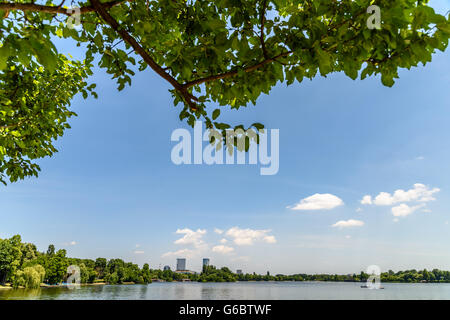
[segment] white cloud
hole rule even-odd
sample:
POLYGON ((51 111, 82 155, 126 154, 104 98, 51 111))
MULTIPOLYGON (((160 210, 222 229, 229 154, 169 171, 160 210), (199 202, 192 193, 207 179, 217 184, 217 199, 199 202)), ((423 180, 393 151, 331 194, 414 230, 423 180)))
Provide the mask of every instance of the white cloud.
POLYGON ((74 246, 78 244, 76 241, 69 241, 71 242, 66 242, 62 244, 65 246, 74 246))
POLYGON ((360 202, 362 204, 372 204, 372 197, 369 195, 365 195, 360 202))
POLYGON ((393 221, 394 222, 398 222, 400 220, 398 218, 394 218, 393 221))
POLYGON ((144 254, 145 252, 141 250, 137 250, 133 252, 136 254, 144 254))
POLYGON ((426 213, 430 213, 433 212, 429 209, 423 209, 422 212, 426 213))
POLYGON ((139 244, 136 244, 135 247, 138 248, 142 245, 139 244))
POLYGON ((223 230, 216 228, 215 227, 214 232, 218 234, 222 234, 223 232, 223 230))
POLYGON ((231 261, 236 262, 248 262, 250 261, 250 257, 246 256, 241 256, 233 258, 232 257, 231 261))
POLYGON ((381 192, 372 200, 371 196, 369 195, 364 196, 360 203, 367 204, 373 204, 381 206, 389 206, 397 203, 404 202, 418 201, 416 202, 427 202, 435 200, 433 195, 441 190, 437 188, 429 189, 426 185, 419 183, 413 184, 413 188, 406 191, 401 189, 396 190, 392 195, 386 192, 381 192))
POLYGON ((224 238, 220 240, 220 243, 224 244, 228 242, 228 240, 224 238))
POLYGON ((181 238, 175 241, 174 243, 180 245, 192 245, 197 248, 198 248, 204 245, 204 243, 202 239, 202 236, 206 234, 206 230, 198 229, 194 231, 188 228, 184 228, 186 229, 179 229, 175 232, 178 234, 183 234, 185 235, 181 238))
POLYGON ((213 252, 224 254, 229 254, 233 252, 234 252, 234 248, 222 245, 217 245, 219 246, 214 246, 212 249, 213 252))
POLYGON ((173 252, 167 252, 162 255, 162 257, 178 257, 191 258, 197 255, 197 252, 193 250, 187 249, 183 249, 173 252))
POLYGON ((382 206, 387 206, 391 205, 395 203, 394 197, 392 197, 389 193, 385 192, 380 192, 375 198, 373 202, 375 205, 382 206))
POLYGON ((330 194, 319 194, 317 193, 309 197, 303 199, 298 203, 291 207, 287 207, 293 210, 329 210, 335 208, 344 204, 344 202, 338 197, 334 195, 330 194))
POLYGON ((351 239, 351 236, 350 235, 346 235, 345 238, 347 239, 351 239))
POLYGON ((423 160, 426 158, 423 156, 420 156, 416 157, 416 160, 423 160))
POLYGON ((237 245, 252 245, 256 241, 262 241, 268 243, 276 243, 275 236, 267 234, 272 230, 255 230, 247 228, 248 229, 241 229, 238 227, 231 227, 225 234, 233 239, 234 243, 237 245))
POLYGON ((363 210, 363 209, 359 207, 354 211, 358 212, 362 212, 363 210))
POLYGON ((274 236, 270 235, 268 236, 266 236, 262 239, 266 242, 269 243, 276 243, 276 240, 274 236))
POLYGON ((417 205, 415 206, 411 206, 411 207, 406 204, 401 204, 397 206, 391 208, 392 214, 396 217, 404 217, 411 214, 418 209, 423 207, 426 205, 424 204, 417 205))
POLYGON ((364 225, 364 222, 359 220, 350 219, 348 220, 341 220, 332 225, 332 227, 344 228, 351 227, 360 227, 364 225))

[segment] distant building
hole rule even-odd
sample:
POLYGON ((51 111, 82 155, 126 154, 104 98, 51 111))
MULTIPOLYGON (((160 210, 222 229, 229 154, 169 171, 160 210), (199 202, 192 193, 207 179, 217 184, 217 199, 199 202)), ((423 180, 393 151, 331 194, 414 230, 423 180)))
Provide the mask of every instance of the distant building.
POLYGON ((182 271, 187 270, 186 267, 186 259, 184 258, 178 258, 177 260, 177 264, 176 271, 182 271))
POLYGON ((189 270, 181 270, 179 271, 175 271, 176 273, 183 274, 193 274, 191 275, 197 274, 197 272, 189 270))
POLYGON ((169 270, 171 270, 170 266, 167 265, 163 267, 165 268, 163 269, 164 271, 169 270))
POLYGON ((241 269, 239 269, 235 272, 239 275, 242 275, 243 273, 241 269))
POLYGON ((209 266, 210 262, 210 259, 208 258, 203 258, 203 264, 201 265, 205 266, 209 266))

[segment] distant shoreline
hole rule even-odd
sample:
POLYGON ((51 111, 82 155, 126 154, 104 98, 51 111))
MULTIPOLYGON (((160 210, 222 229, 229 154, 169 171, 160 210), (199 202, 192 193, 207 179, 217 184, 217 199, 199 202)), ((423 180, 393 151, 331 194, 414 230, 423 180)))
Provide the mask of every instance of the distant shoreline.
MULTIPOLYGON (((300 281, 290 280, 273 280, 261 281, 252 280, 248 281, 243 281, 221 282, 217 282, 211 281, 207 282, 189 281, 153 281, 153 283, 198 283, 202 284, 219 283, 236 283, 272 283, 276 282, 283 283, 287 282, 304 283, 352 283, 356 284, 361 283, 365 283, 367 282, 351 281, 335 281, 313 280, 300 281)), ((101 286, 110 285, 114 286, 131 285, 142 285, 142 284, 131 282, 127 282, 119 284, 111 284, 104 282, 99 282, 97 283, 84 283, 79 286, 101 286)), ((391 283, 396 284, 449 284, 450 282, 382 282, 383 284, 387 284, 391 283)), ((64 284, 50 285, 42 283, 39 288, 61 288, 68 287, 68 284, 64 284)), ((0 285, 0 290, 4 290, 15 289, 10 285, 4 286, 0 285)), ((16 289, 26 289, 25 287, 20 287, 16 289)), ((146 285, 150 285, 150 283, 146 285)))

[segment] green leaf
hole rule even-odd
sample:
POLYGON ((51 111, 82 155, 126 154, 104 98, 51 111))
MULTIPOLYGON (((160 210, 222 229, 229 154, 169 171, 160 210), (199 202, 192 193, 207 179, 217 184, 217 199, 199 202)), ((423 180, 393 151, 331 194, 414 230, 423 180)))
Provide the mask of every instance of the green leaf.
POLYGON ((220 109, 216 109, 213 111, 212 118, 214 120, 215 120, 219 117, 220 113, 220 109))

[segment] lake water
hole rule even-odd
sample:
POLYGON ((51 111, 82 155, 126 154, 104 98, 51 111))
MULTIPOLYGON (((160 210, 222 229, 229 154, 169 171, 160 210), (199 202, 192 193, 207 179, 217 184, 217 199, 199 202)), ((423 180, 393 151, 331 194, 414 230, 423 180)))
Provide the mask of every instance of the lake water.
POLYGON ((450 284, 426 284, 422 283, 412 284, 383 283, 384 290, 373 290, 361 288, 359 283, 311 282, 249 282, 227 283, 206 283, 188 282, 178 283, 154 283, 147 285, 121 285, 83 286, 78 289, 71 289, 63 287, 53 288, 43 288, 34 290, 16 289, 0 289, 0 299, 99 299, 112 300, 116 299, 177 300, 189 299, 194 300, 223 300, 228 299, 251 300, 268 299, 272 300, 285 299, 291 300, 318 299, 349 299, 353 300, 370 299, 450 299, 450 284))

